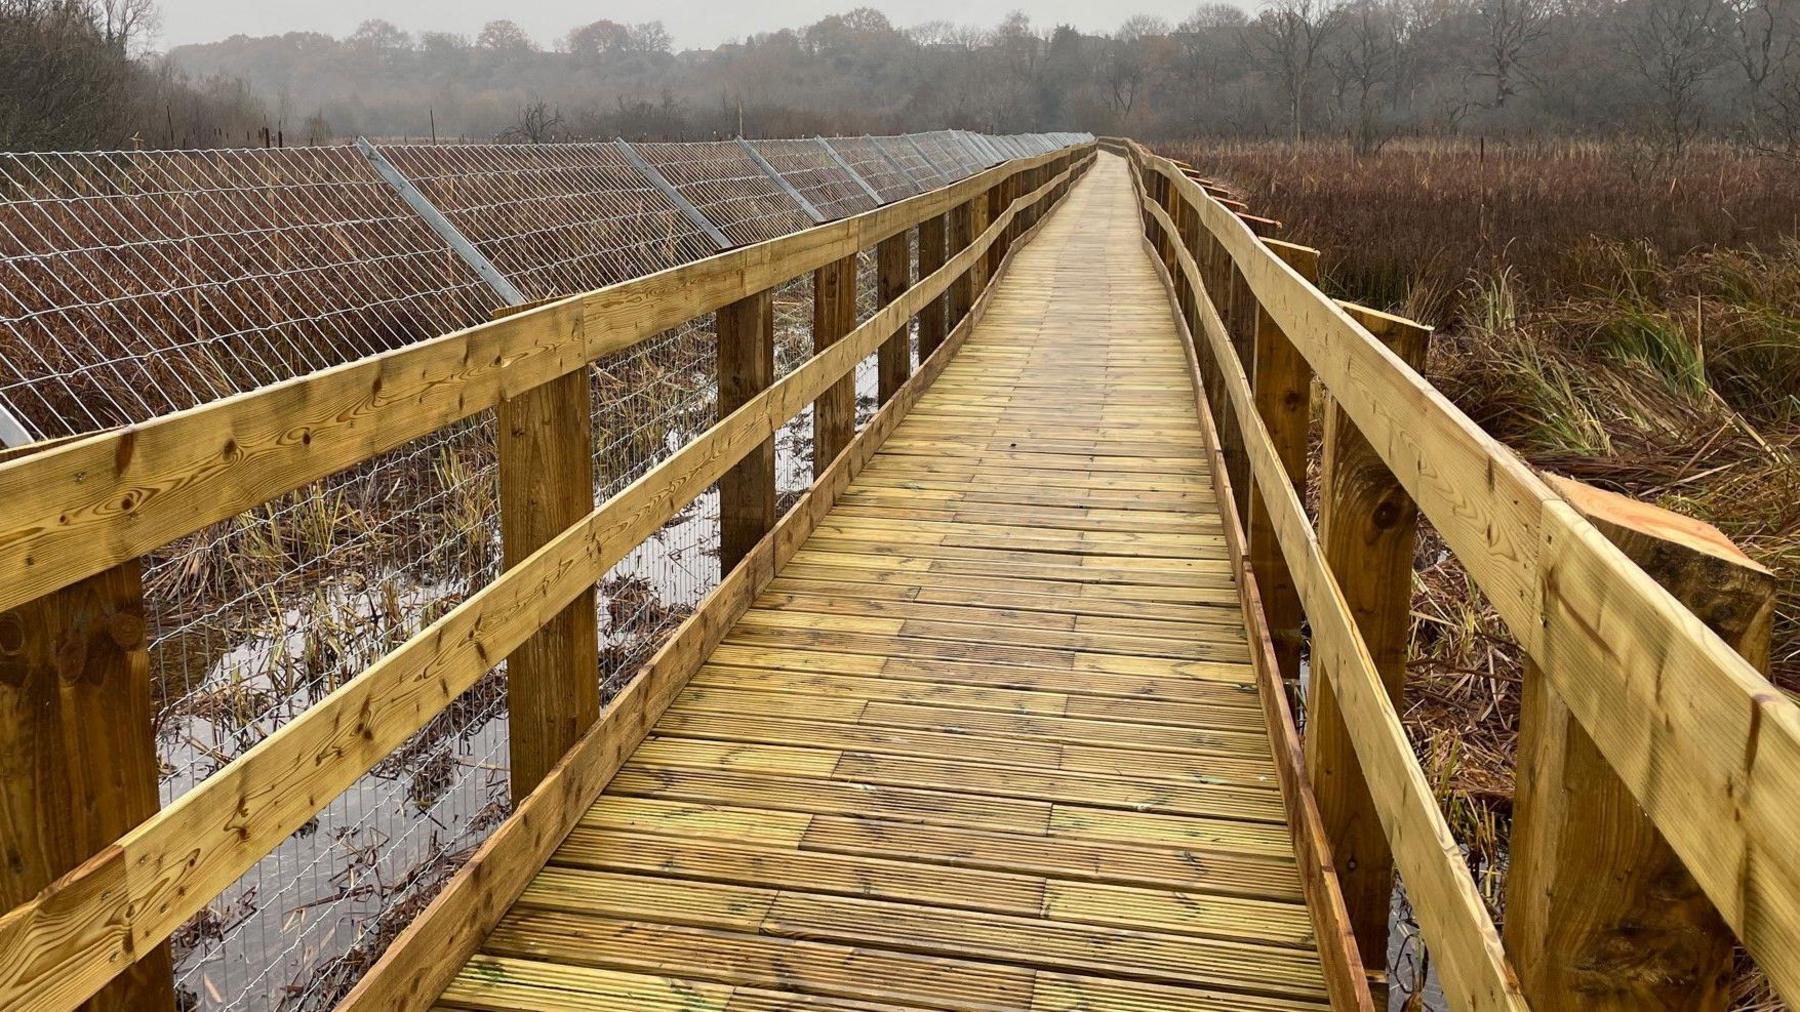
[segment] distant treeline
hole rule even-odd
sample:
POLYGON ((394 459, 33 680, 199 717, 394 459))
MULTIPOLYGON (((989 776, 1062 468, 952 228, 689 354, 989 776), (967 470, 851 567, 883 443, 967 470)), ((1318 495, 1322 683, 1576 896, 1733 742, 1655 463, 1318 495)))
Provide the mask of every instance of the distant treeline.
MULTIPOLYGON (((553 40, 533 40, 511 21, 492 21, 476 36, 404 29, 373 19, 345 38, 299 32, 178 47, 164 64, 128 59, 103 28, 110 5, 153 0, 0 0, 0 9, 47 22, 86 10, 99 44, 127 59, 136 82, 119 118, 158 143, 238 143, 264 126, 290 144, 364 134, 448 139, 681 138, 899 131, 951 127, 997 132, 1075 129, 1157 138, 1337 136, 1366 151, 1397 135, 1637 136, 1668 152, 1698 137, 1727 138, 1791 153, 1800 150, 1800 0, 1267 0, 1252 13, 1224 3, 1206 3, 1178 24, 1136 15, 1102 36, 1034 23, 1017 12, 990 29, 937 22, 903 28, 869 7, 703 50, 674 51, 663 25, 592 22, 553 40)), ((33 49, 0 27, 7 62, 33 49)))
POLYGON ((170 61, 143 52, 143 45, 156 24, 152 0, 0 0, 0 150, 101 149, 260 143, 259 132, 266 123, 265 106, 239 79, 221 78, 193 81, 170 61))

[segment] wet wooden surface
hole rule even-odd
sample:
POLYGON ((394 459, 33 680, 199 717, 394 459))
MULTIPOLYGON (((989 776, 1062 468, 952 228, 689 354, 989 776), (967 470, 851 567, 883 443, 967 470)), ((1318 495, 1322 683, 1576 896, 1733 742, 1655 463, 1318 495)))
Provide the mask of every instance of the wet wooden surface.
POLYGON ((968 344, 691 683, 441 1001, 456 1009, 1029 1009, 1043 1012, 1324 1007, 1325 989, 1293 857, 1181 349, 1160 287, 1138 241, 1138 219, 1122 163, 1104 158, 1037 239, 1020 252, 968 344))

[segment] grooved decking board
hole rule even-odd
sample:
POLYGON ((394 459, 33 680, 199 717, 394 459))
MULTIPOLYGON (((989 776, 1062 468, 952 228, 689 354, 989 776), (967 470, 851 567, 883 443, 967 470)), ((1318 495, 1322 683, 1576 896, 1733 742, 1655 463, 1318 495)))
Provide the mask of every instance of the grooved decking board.
POLYGON ((1139 220, 1121 164, 1106 157, 1012 265, 964 347, 684 689, 442 999, 447 1008, 782 1012, 925 1009, 1036 1012, 1251 1012, 1324 1008, 1325 989, 1288 828, 1182 352, 1161 289, 1138 241, 1139 220))

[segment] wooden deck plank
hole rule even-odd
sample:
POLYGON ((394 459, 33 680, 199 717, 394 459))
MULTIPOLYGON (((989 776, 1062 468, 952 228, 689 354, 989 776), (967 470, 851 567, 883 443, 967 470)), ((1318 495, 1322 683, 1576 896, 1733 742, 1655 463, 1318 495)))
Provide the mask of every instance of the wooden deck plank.
POLYGON ((815 816, 802 838, 801 848, 894 857, 945 866, 1017 871, 1061 879, 1292 901, 1301 899, 1299 882, 1293 864, 1246 854, 1179 847, 1129 846, 1107 842, 1045 837, 965 829, 948 829, 875 819, 815 816))
POLYGON ((1300 950, 1223 940, 1201 943, 1184 936, 984 914, 807 894, 782 894, 764 925, 764 932, 779 936, 875 946, 932 955, 972 956, 1046 969, 1120 976, 1163 983, 1212 985, 1278 997, 1322 998, 1324 985, 1315 958, 1300 950))
MULTIPOLYGON (((659 876, 734 885, 753 885, 876 898, 1030 916, 1045 910, 1046 884, 1042 877, 966 869, 948 869, 894 859, 751 846, 734 842, 579 829, 567 839, 551 860, 556 865, 589 870, 659 876)), ((1060 901, 1070 908, 1088 900, 1088 893, 1073 892, 1060 901)))
POLYGON ((806 942, 740 933, 669 925, 656 922, 577 917, 550 912, 519 909, 509 916, 490 937, 487 948, 494 954, 633 973, 670 974, 718 985, 763 989, 816 997, 871 1001, 909 1007, 951 1010, 1014 1010, 1027 1008, 1033 992, 1033 972, 1026 968, 821 942, 806 942))
POLYGON ((697 672, 689 687, 780 693, 821 694, 833 697, 891 701, 1026 714, 1035 713, 1144 723, 1185 725, 1230 730, 1254 730, 1260 727, 1258 714, 1223 694, 1216 704, 1169 702, 1158 699, 1117 699, 1077 697, 1066 691, 1043 691, 984 687, 945 680, 911 680, 890 674, 879 677, 863 677, 756 668, 707 665, 697 672))
POLYGON ((960 352, 696 673, 442 999, 450 1008, 691 1009, 721 1012, 876 1012, 911 1009, 1023 1012, 1226 1012, 1324 1008, 1326 989, 1303 893, 1183 353, 1138 236, 1139 220, 1119 165, 1106 163, 1016 258, 960 352))

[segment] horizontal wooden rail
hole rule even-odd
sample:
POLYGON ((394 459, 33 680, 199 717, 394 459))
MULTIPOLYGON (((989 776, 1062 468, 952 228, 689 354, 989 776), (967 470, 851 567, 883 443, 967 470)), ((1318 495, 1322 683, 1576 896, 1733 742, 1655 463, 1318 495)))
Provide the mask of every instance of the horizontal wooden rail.
MULTIPOLYGON (((0 917, 0 1008, 65 1009, 79 1004, 162 940, 435 715, 765 439, 882 345, 902 324, 978 264, 1018 215, 1058 190, 1074 167, 1013 202, 973 241, 858 327, 763 391, 419 633, 30 901, 0 917)), ((873 219, 844 239, 833 224, 793 236, 795 249, 781 253, 776 239, 729 286, 716 257, 686 266, 646 291, 631 282, 452 336, 492 342, 496 333, 534 342, 545 335, 508 328, 516 321, 608 318, 609 306, 636 305, 637 312, 620 314, 620 328, 636 340, 726 303, 843 256, 843 242, 877 242, 893 233, 873 219), (647 301, 660 292, 680 306, 676 311, 647 301), (679 283, 680 271, 693 271, 693 286, 679 283), (621 288, 636 292, 623 302, 614 298, 621 288)), ((46 454, 60 458, 92 451, 92 444, 144 447, 130 433, 153 434, 166 466, 176 451, 166 440, 199 418, 216 437, 240 420, 265 425, 271 457, 250 460, 319 463, 291 423, 284 429, 272 405, 306 406, 315 402, 306 379, 46 454)), ((256 465, 228 474, 243 459, 227 457, 220 464, 123 514, 175 529, 185 522, 166 511, 197 488, 238 497, 257 494, 256 465)), ((323 452, 344 466, 346 454, 381 441, 370 427, 420 424, 415 416, 382 399, 380 407, 346 423, 323 452)), ((30 564, 16 579, 42 587, 107 555, 76 552, 65 532, 35 550, 77 554, 76 563, 0 553, 30 564)), ((573 339, 538 345, 533 384, 570 372, 569 356, 597 346, 577 327, 573 339)), ((507 355, 499 354, 462 381, 496 397, 521 379, 507 355)), ((455 380, 415 378, 419 398, 431 400, 443 425, 470 412, 454 408, 455 380)), ((349 376, 369 382, 356 365, 308 377, 340 395, 349 376)), ((415 361, 409 348, 364 365, 374 370, 376 394, 398 360, 415 361)), ((152 464, 128 451, 109 480, 123 483, 152 464)), ((0 476, 28 475, 39 460, 31 458, 0 469, 0 476)), ((433 354, 416 362, 441 364, 447 345, 433 343, 433 354)), ((124 534, 104 551, 122 551, 138 542, 124 534)), ((983 175, 988 186, 1010 175, 1004 166, 983 175)), ((620 339, 598 342, 603 354, 631 343, 620 339)), ((0 481, 0 500, 11 504, 16 487, 0 481)), ((1076 149, 1044 156, 1044 162, 1086 154, 1076 149)), ((920 208, 942 214, 943 200, 927 200, 920 208)), ((63 475, 67 462, 48 468, 47 476, 63 475)))
POLYGON ((740 298, 819 268, 964 204, 1004 180, 1069 155, 1062 151, 1004 163, 953 184, 851 217, 541 306, 454 333, 146 422, 89 436, 0 464, 0 611, 6 611, 416 439, 740 298))
MULTIPOLYGON (((1207 298, 1197 300, 1204 339, 1222 376, 1225 394, 1238 425, 1254 481, 1267 506, 1274 532, 1312 627, 1312 671, 1329 671, 1386 833, 1395 843, 1395 856, 1446 991, 1461 1008, 1526 1008, 1506 963, 1498 933, 1468 873, 1455 840, 1418 763, 1387 693, 1256 405, 1250 383, 1219 314, 1207 298)), ((1182 244, 1175 244, 1179 265, 1193 291, 1206 291, 1198 266, 1182 244)), ((1145 199, 1143 206, 1170 236, 1176 233, 1174 222, 1160 205, 1145 199)))
MULTIPOLYGON (((1493 604, 1498 614, 1782 995, 1800 999, 1800 804, 1800 708, 1636 565, 1503 445, 1493 439, 1344 311, 1268 250, 1245 223, 1170 162, 1129 144, 1134 170, 1165 180, 1242 275, 1249 294, 1301 351, 1329 395, 1367 439, 1493 604)), ((1332 607, 1320 612, 1309 599, 1306 608, 1346 697, 1359 689, 1365 658, 1347 648, 1332 607)), ((1408 876, 1434 953, 1489 953, 1489 931, 1448 926, 1417 893, 1421 883, 1408 876)), ((1466 996, 1489 994, 1492 960, 1463 961, 1481 985, 1466 996)), ((1407 851, 1442 843, 1399 837, 1391 840, 1404 873, 1407 851)), ((1356 724, 1358 703, 1345 697, 1346 723, 1356 724)), ((1315 586, 1302 591, 1328 606, 1331 595, 1315 586)), ((1296 544, 1309 565, 1313 549, 1296 544)))

